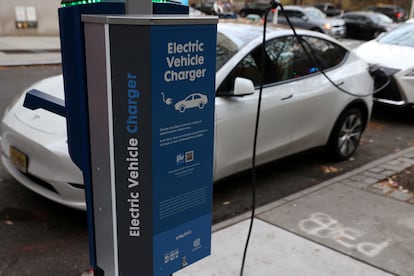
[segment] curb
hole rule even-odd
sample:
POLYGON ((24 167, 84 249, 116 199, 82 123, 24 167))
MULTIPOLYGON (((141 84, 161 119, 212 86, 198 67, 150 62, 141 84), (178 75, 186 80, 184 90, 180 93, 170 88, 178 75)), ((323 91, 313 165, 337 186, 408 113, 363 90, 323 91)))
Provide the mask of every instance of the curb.
MULTIPOLYGON (((386 179, 391 176, 401 172, 405 169, 414 165, 414 146, 395 153, 392 153, 381 158, 373 161, 351 171, 345 173, 306 189, 293 194, 260 207, 256 208, 256 216, 286 204, 321 190, 337 183, 340 183, 353 186, 353 187, 376 193, 385 194, 385 191, 370 187, 380 181, 386 179)), ((215 232, 233 225, 251 217, 251 212, 249 211, 219 223, 212 225, 212 231, 215 232)), ((414 199, 407 199, 403 197, 399 198, 397 194, 394 199, 414 204, 414 199)))

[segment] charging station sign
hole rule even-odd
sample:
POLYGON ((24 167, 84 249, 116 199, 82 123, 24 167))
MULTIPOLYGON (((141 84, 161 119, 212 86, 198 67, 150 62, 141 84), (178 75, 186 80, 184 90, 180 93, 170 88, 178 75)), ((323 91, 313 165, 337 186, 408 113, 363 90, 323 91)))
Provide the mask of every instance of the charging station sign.
MULTIPOLYGON (((108 86, 105 101, 101 102, 95 98, 99 91, 89 95, 91 121, 102 119, 102 108, 107 106, 108 126, 108 166, 111 171, 110 179, 113 231, 114 268, 121 275, 168 275, 210 254, 213 163, 216 42, 216 26, 212 19, 206 24, 191 20, 178 20, 175 25, 172 18, 166 23, 144 19, 131 22, 112 20, 106 17, 107 25, 96 33, 103 33, 107 36, 104 56, 109 67, 106 79, 108 86), (153 260, 149 266, 149 257, 153 260)), ((98 200, 109 197, 101 194, 97 200, 101 205, 108 200, 98 200)), ((97 75, 94 81, 88 77, 88 86, 91 81, 103 82, 102 78, 97 75)), ((97 232, 103 222, 95 221, 97 232)), ((97 149, 102 156, 103 147, 97 149)), ((97 251, 98 264, 100 255, 97 251)))

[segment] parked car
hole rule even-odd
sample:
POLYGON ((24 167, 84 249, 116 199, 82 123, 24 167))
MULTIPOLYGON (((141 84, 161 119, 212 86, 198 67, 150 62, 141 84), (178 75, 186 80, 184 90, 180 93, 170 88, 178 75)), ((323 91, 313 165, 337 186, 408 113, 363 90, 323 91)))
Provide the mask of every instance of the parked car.
POLYGON ((317 8, 327 15, 331 17, 338 16, 342 15, 344 11, 340 9, 337 9, 333 4, 328 2, 323 2, 325 3, 317 3, 313 5, 313 6, 317 8))
MULTIPOLYGON (((346 29, 345 20, 338 18, 329 18, 322 12, 318 9, 314 7, 308 6, 299 6, 289 5, 284 7, 285 13, 289 18, 293 26, 319 32, 324 33, 337 38, 344 37, 346 33, 346 29)), ((283 13, 279 9, 278 11, 277 23, 287 25, 288 23, 283 13)), ((273 15, 268 17, 269 22, 273 22, 273 15)))
MULTIPOLYGON (((302 30, 297 31, 307 43, 313 47, 313 52, 320 62, 318 64, 306 54, 291 30, 284 28, 274 28, 268 27, 264 75, 264 84, 260 126, 258 134, 257 161, 258 165, 315 147, 325 146, 329 155, 339 160, 348 159, 355 151, 371 114, 372 98, 351 96, 342 92, 332 85, 321 73, 322 67, 335 83, 341 83, 341 88, 357 93, 368 94, 373 91, 373 81, 367 69, 369 65, 336 40, 324 34, 302 30)), ((259 93, 259 81, 261 77, 261 60, 262 28, 256 24, 238 24, 220 22, 218 26, 217 44, 216 75, 214 164, 214 180, 218 180, 250 168, 256 115, 259 93)), ((44 110, 30 110, 22 106, 27 89, 15 100, 5 112, 1 126, 1 159, 8 172, 23 185, 45 197, 65 205, 80 209, 85 209, 82 173, 72 162, 68 153, 65 119, 44 110), (21 162, 20 156, 25 156, 29 162, 21 162)), ((59 75, 42 80, 28 88, 39 90, 59 98, 64 98, 63 77, 59 75)))
POLYGON ((355 38, 365 40, 370 40, 375 38, 381 33, 389 31, 397 26, 389 17, 383 14, 374 12, 358 11, 353 12, 348 12, 344 14, 341 18, 345 20, 347 32, 346 35, 349 38, 355 38))
POLYGON ((246 2, 244 6, 244 7, 239 10, 239 15, 242 17, 246 17, 251 14, 255 14, 261 16, 259 17, 263 17, 266 11, 269 7, 270 6, 269 1, 263 0, 258 0, 254 2, 246 2))
POLYGON ((192 7, 196 9, 207 15, 216 15, 220 18, 230 18, 234 19, 237 18, 237 14, 232 10, 232 5, 230 1, 226 0, 204 0, 192 7))
POLYGON ((394 106, 399 106, 414 105, 414 20, 409 20, 391 31, 384 34, 377 39, 365 43, 354 50, 357 54, 368 62, 380 66, 390 79, 389 85, 384 89, 374 95, 374 100, 381 103, 394 106))
POLYGON ((389 17, 395 22, 402 22, 406 20, 407 19, 407 15, 405 11, 401 6, 393 5, 379 5, 375 6, 371 6, 367 8, 368 11, 372 11, 376 12, 381 13, 389 17))
POLYGON ((198 10, 207 15, 215 15, 214 6, 215 0, 206 0, 198 2, 192 7, 198 10))

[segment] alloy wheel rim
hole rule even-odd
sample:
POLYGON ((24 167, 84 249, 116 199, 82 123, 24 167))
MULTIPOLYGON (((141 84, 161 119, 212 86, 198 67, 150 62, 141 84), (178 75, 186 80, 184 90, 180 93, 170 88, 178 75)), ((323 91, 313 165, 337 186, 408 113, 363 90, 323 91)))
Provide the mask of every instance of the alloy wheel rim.
POLYGON ((347 117, 342 126, 339 134, 338 141, 338 148, 340 153, 344 156, 348 156, 352 154, 358 146, 359 142, 362 132, 362 121, 358 115, 352 114, 351 116, 347 117))

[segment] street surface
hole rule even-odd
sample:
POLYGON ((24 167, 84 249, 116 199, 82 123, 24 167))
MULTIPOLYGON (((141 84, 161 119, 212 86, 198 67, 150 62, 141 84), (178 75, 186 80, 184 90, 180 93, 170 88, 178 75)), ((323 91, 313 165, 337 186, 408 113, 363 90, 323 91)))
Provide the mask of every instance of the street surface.
MULTIPOLYGON (((2 241, 0 252, 0 275, 14 276, 37 275, 78 275, 89 268, 86 216, 85 212, 73 210, 56 204, 33 193, 16 182, 0 164, 0 234, 2 241)), ((362 139, 361 146, 353 158, 344 162, 332 163, 324 155, 322 150, 314 150, 272 163, 260 168, 257 173, 257 204, 260 206, 319 183, 389 154, 414 145, 414 109, 394 109, 376 106, 372 119, 362 139)), ((250 174, 247 172, 216 183, 214 187, 213 222, 217 223, 245 212, 251 208, 251 189, 250 174)), ((0 68, 0 112, 2 113, 15 96, 30 84, 47 76, 58 74, 62 69, 58 66, 39 66, 23 68, 0 68)))

